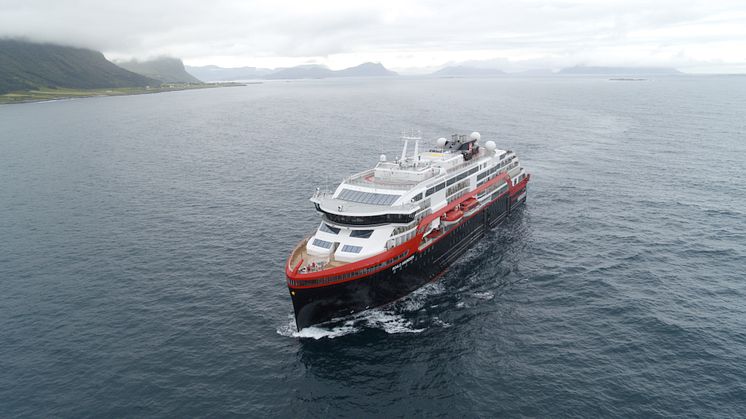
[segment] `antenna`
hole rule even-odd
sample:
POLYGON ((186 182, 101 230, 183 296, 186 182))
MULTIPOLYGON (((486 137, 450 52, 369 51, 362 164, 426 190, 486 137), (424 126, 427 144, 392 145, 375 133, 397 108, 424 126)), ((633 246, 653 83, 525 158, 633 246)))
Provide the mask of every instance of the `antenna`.
POLYGON ((412 130, 409 135, 402 132, 402 138, 404 141, 404 146, 401 159, 403 161, 405 161, 406 155, 406 151, 408 144, 408 140, 414 140, 415 144, 414 145, 414 149, 413 160, 417 157, 419 145, 418 144, 419 140, 421 140, 421 134, 419 130, 416 131, 412 130))

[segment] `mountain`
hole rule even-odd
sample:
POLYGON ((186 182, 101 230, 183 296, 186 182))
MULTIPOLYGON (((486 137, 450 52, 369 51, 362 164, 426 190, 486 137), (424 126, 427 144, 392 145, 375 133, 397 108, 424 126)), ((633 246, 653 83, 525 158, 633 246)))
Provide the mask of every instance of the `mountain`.
POLYGON ((302 79, 323 78, 332 77, 335 72, 323 66, 317 65, 302 65, 302 66, 280 69, 264 76, 267 79, 302 79))
POLYGON ((176 58, 166 57, 161 57, 152 60, 144 61, 134 60, 130 61, 116 62, 117 65, 125 69, 138 74, 167 83, 201 83, 201 81, 187 72, 181 60, 176 58))
POLYGON ((287 68, 273 69, 251 67, 225 68, 212 65, 198 67, 186 66, 187 71, 198 78, 205 81, 228 81, 262 79, 313 79, 339 77, 366 77, 397 76, 397 73, 387 69, 380 63, 367 62, 357 66, 335 71, 320 65, 304 65, 287 68))
POLYGON ((369 77, 392 76, 398 75, 397 73, 387 69, 381 63, 375 63, 367 62, 357 66, 348 68, 341 70, 331 70, 326 67, 318 65, 306 65, 282 69, 277 70, 263 77, 267 79, 297 79, 320 78, 347 77, 369 77))
POLYGON ((201 80, 208 82, 224 81, 247 80, 258 79, 272 72, 273 70, 261 68, 251 67, 225 68, 212 65, 206 66, 186 66, 186 71, 201 80))
POLYGON ((510 75, 519 76, 551 76, 555 74, 552 70, 548 69, 531 69, 527 70, 524 70, 516 72, 511 72, 510 75))
POLYGON ((395 72, 387 69, 380 63, 367 62, 357 66, 337 71, 334 71, 332 77, 369 77, 392 76, 399 75, 395 72))
POLYGON ((87 49, 36 43, 13 39, 0 39, 0 94, 20 90, 31 90, 45 87, 54 88, 92 89, 99 88, 155 86, 161 84, 158 81, 123 69, 106 59, 100 52, 87 49))
POLYGON ((432 75, 439 76, 483 76, 502 75, 506 73, 498 69, 483 68, 464 66, 448 66, 432 73, 432 75))
POLYGON ((658 67, 613 67, 591 66, 574 66, 576 67, 565 68, 559 71, 558 74, 567 75, 668 75, 683 74, 675 68, 658 67))

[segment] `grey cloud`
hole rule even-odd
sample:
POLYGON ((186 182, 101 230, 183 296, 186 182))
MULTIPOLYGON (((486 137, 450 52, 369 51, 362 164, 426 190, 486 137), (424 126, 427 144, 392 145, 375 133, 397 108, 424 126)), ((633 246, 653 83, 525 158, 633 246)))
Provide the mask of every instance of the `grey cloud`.
MULTIPOLYGON (((739 42, 746 45, 746 34, 722 34, 716 29, 721 25, 746 25, 746 5, 741 1, 671 1, 614 0, 608 1, 565 0, 495 1, 477 0, 455 1, 401 1, 353 2, 345 1, 295 2, 291 1, 181 0, 110 2, 104 1, 0 0, 0 36, 24 36, 33 40, 69 44, 97 49, 118 56, 146 57, 165 54, 178 56, 187 60, 218 56, 243 58, 248 66, 257 57, 306 61, 342 54, 378 54, 382 57, 437 54, 447 57, 450 50, 455 56, 464 51, 475 51, 472 59, 504 57, 510 61, 559 62, 584 59, 600 64, 619 53, 619 60, 650 60, 649 55, 697 61, 695 50, 701 54, 701 45, 739 42), (634 35, 669 28, 674 35, 640 37, 634 35), (701 28, 701 32, 680 34, 675 31, 688 25, 701 28)), ((743 55, 715 57, 723 62, 744 63, 743 55)), ((714 60, 710 55, 700 61, 714 60)))

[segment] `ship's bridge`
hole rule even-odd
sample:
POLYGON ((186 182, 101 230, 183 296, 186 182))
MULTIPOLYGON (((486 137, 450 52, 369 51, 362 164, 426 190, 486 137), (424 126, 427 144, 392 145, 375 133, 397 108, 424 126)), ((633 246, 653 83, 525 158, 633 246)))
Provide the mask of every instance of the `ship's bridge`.
POLYGON ((404 195, 393 193, 386 193, 342 188, 337 194, 319 192, 310 199, 315 205, 317 210, 325 215, 330 221, 342 224, 355 225, 369 225, 393 223, 408 223, 412 221, 415 213, 420 207, 413 203, 393 204, 404 195))

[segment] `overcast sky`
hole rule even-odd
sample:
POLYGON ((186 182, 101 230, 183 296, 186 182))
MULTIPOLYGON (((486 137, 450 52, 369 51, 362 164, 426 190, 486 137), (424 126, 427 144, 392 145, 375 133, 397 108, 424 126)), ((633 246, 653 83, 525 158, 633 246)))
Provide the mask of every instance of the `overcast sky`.
POLYGON ((446 64, 473 61, 510 71, 531 68, 557 68, 575 65, 673 66, 689 72, 746 72, 746 0, 557 0, 515 0, 327 1, 153 0, 149 1, 63 0, 0 0, 0 36, 14 36, 99 49, 110 59, 139 58, 167 55, 182 58, 187 64, 200 65, 279 67, 310 63, 322 64, 337 69, 373 60, 395 70, 432 69, 446 64))

